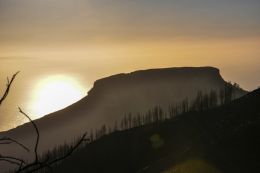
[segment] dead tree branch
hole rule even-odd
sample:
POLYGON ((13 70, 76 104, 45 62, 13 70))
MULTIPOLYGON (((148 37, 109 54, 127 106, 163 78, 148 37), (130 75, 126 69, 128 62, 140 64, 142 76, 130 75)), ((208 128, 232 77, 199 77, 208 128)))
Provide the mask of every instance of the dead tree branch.
POLYGON ((47 160, 43 162, 35 162, 31 164, 29 164, 21 168, 17 171, 17 173, 21 173, 25 172, 28 173, 32 173, 47 167, 49 168, 56 163, 58 163, 63 160, 72 155, 75 150, 86 140, 85 138, 87 134, 86 132, 85 134, 83 134, 79 141, 71 148, 69 152, 68 152, 63 156, 50 161, 47 160))
POLYGON ((22 163, 18 163, 18 162, 7 159, 3 158, 0 157, 0 161, 4 161, 9 163, 14 164, 18 166, 22 165, 20 164, 22 163))
POLYGON ((28 152, 30 151, 29 148, 28 148, 24 145, 16 140, 13 139, 8 137, 4 137, 0 139, 0 144, 9 144, 14 143, 18 145, 24 149, 28 152))
POLYGON ((9 156, 6 156, 0 155, 0 162, 1 160, 4 161, 14 164, 19 165, 19 166, 24 164, 25 163, 24 160, 17 158, 9 156))
POLYGON ((20 71, 16 72, 12 77, 10 81, 8 77, 7 80, 6 89, 3 95, 0 100, 0 107, 1 105, 6 98, 9 93, 11 87, 13 82, 14 81, 16 77, 19 72, 20 71))
POLYGON ((29 120, 32 124, 37 134, 35 145, 34 149, 35 157, 35 163, 39 162, 38 161, 38 145, 40 136, 38 128, 34 121, 24 112, 22 110, 19 106, 18 108, 20 113, 22 114, 29 119, 29 120))

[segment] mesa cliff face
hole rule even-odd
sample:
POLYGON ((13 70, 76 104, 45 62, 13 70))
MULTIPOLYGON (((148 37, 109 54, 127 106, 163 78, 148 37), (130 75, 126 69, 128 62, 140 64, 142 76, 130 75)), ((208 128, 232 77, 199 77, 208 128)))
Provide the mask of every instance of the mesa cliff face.
MULTIPOLYGON (((178 103, 186 98, 193 99, 199 91, 207 92, 211 90, 218 90, 224 87, 226 83, 221 76, 218 68, 208 67, 186 67, 182 68, 177 68, 157 69, 138 71, 127 74, 120 74, 102 79, 96 81, 86 97, 74 104, 62 110, 55 112, 35 121, 41 133, 40 150, 44 151, 52 147, 70 140, 86 131, 94 130, 104 124, 109 125, 113 127, 114 121, 120 121, 123 116, 128 113, 145 113, 149 108, 159 105, 166 110, 170 104, 178 103)), ((0 136, 10 136, 20 141, 26 145, 32 146, 35 134, 30 124, 25 124, 9 131, 0 133, 0 136)), ((8 146, 3 152, 18 153, 25 155, 19 151, 8 146)), ((236 89, 236 97, 244 95, 245 91, 236 89)), ((4 147, 2 147, 0 153, 4 147)))

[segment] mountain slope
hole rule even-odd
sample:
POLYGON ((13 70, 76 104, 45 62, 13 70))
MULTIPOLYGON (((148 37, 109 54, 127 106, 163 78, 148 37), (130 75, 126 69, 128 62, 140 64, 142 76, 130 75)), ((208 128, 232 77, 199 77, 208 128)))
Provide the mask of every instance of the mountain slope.
MULTIPOLYGON (((135 113, 141 113, 154 106, 159 105, 166 109, 170 104, 178 102, 186 98, 190 99, 194 98, 199 90, 206 92, 212 90, 219 90, 228 84, 222 78, 218 69, 211 67, 186 67, 184 68, 178 68, 158 69, 138 71, 127 74, 122 74, 116 75, 99 80, 95 82, 94 86, 86 97, 74 104, 62 110, 53 113, 35 121, 40 131, 40 138, 39 151, 45 151, 55 146, 70 140, 86 131, 94 130, 104 124, 113 125, 116 120, 120 120, 125 114, 130 112, 135 113)), ((26 124, 9 131, 0 133, 0 137, 5 136, 11 137, 32 148, 34 144, 35 134, 31 124, 26 124)), ((9 145, 0 149, 0 153, 7 155, 11 155, 27 157, 31 157, 34 153, 25 153, 15 146, 9 145)), ((237 97, 245 94, 245 91, 235 88, 235 92, 237 97)))
POLYGON ((260 171, 259 161, 260 149, 260 89, 251 93, 226 105, 202 112, 191 112, 178 117, 170 121, 167 121, 158 125, 151 125, 110 134, 88 145, 63 162, 59 167, 55 169, 55 172, 126 172, 160 172, 166 170, 178 173, 188 172, 197 173, 207 172, 232 173, 248 173, 246 172, 255 173, 260 171))

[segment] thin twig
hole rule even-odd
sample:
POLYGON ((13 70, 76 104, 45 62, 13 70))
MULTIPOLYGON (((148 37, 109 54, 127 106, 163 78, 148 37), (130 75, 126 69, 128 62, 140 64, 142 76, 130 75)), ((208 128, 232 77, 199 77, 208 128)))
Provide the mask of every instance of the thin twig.
POLYGON ((38 128, 34 121, 24 112, 22 110, 19 106, 18 108, 20 113, 27 117, 32 124, 35 129, 35 130, 37 134, 36 142, 35 145, 34 149, 35 155, 35 163, 39 162, 38 161, 38 147, 39 139, 40 137, 38 128))
POLYGON ((16 163, 19 163, 19 165, 25 163, 24 160, 20 159, 15 157, 7 156, 0 155, 0 160, 5 161, 9 162, 8 161, 11 163, 11 161, 14 165, 14 161, 16 163))
POLYGON ((24 162, 23 163, 25 162, 21 159, 15 158, 16 157, 6 156, 0 155, 0 158, 3 159, 8 159, 15 160, 20 162, 24 162))
POLYGON ((18 172, 21 172, 26 171, 26 173, 32 173, 37 171, 46 167, 50 167, 50 166, 63 160, 70 156, 80 145, 84 140, 85 142, 85 138, 87 134, 86 132, 77 143, 74 147, 72 147, 70 151, 65 155, 59 158, 53 160, 49 162, 43 163, 35 163, 28 165, 27 165, 19 170, 18 172))
POLYGON ((0 106, 6 98, 9 92, 13 82, 19 72, 19 71, 15 73, 12 77, 10 81, 9 82, 9 78, 7 78, 6 90, 5 91, 3 95, 0 99, 0 106))
POLYGON ((0 141, 0 145, 5 144, 3 145, 9 144, 13 143, 9 141, 10 142, 5 141, 1 142, 3 141, 0 141))
POLYGON ((15 143, 24 149, 28 152, 30 151, 29 148, 28 148, 24 145, 16 140, 13 139, 8 137, 4 137, 0 139, 0 144, 11 144, 12 142, 15 143))
POLYGON ((0 158, 0 161, 3 161, 13 164, 20 166, 22 164, 8 159, 2 158, 0 158))

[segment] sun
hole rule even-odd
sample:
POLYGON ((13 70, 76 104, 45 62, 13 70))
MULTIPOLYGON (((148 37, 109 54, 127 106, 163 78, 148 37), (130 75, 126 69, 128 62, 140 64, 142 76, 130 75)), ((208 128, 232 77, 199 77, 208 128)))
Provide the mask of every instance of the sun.
POLYGON ((79 100, 85 96, 87 91, 85 87, 84 87, 73 77, 62 75, 52 75, 40 80, 33 91, 33 97, 32 102, 30 106, 35 118, 39 118, 45 115, 56 111, 66 107, 79 100))

